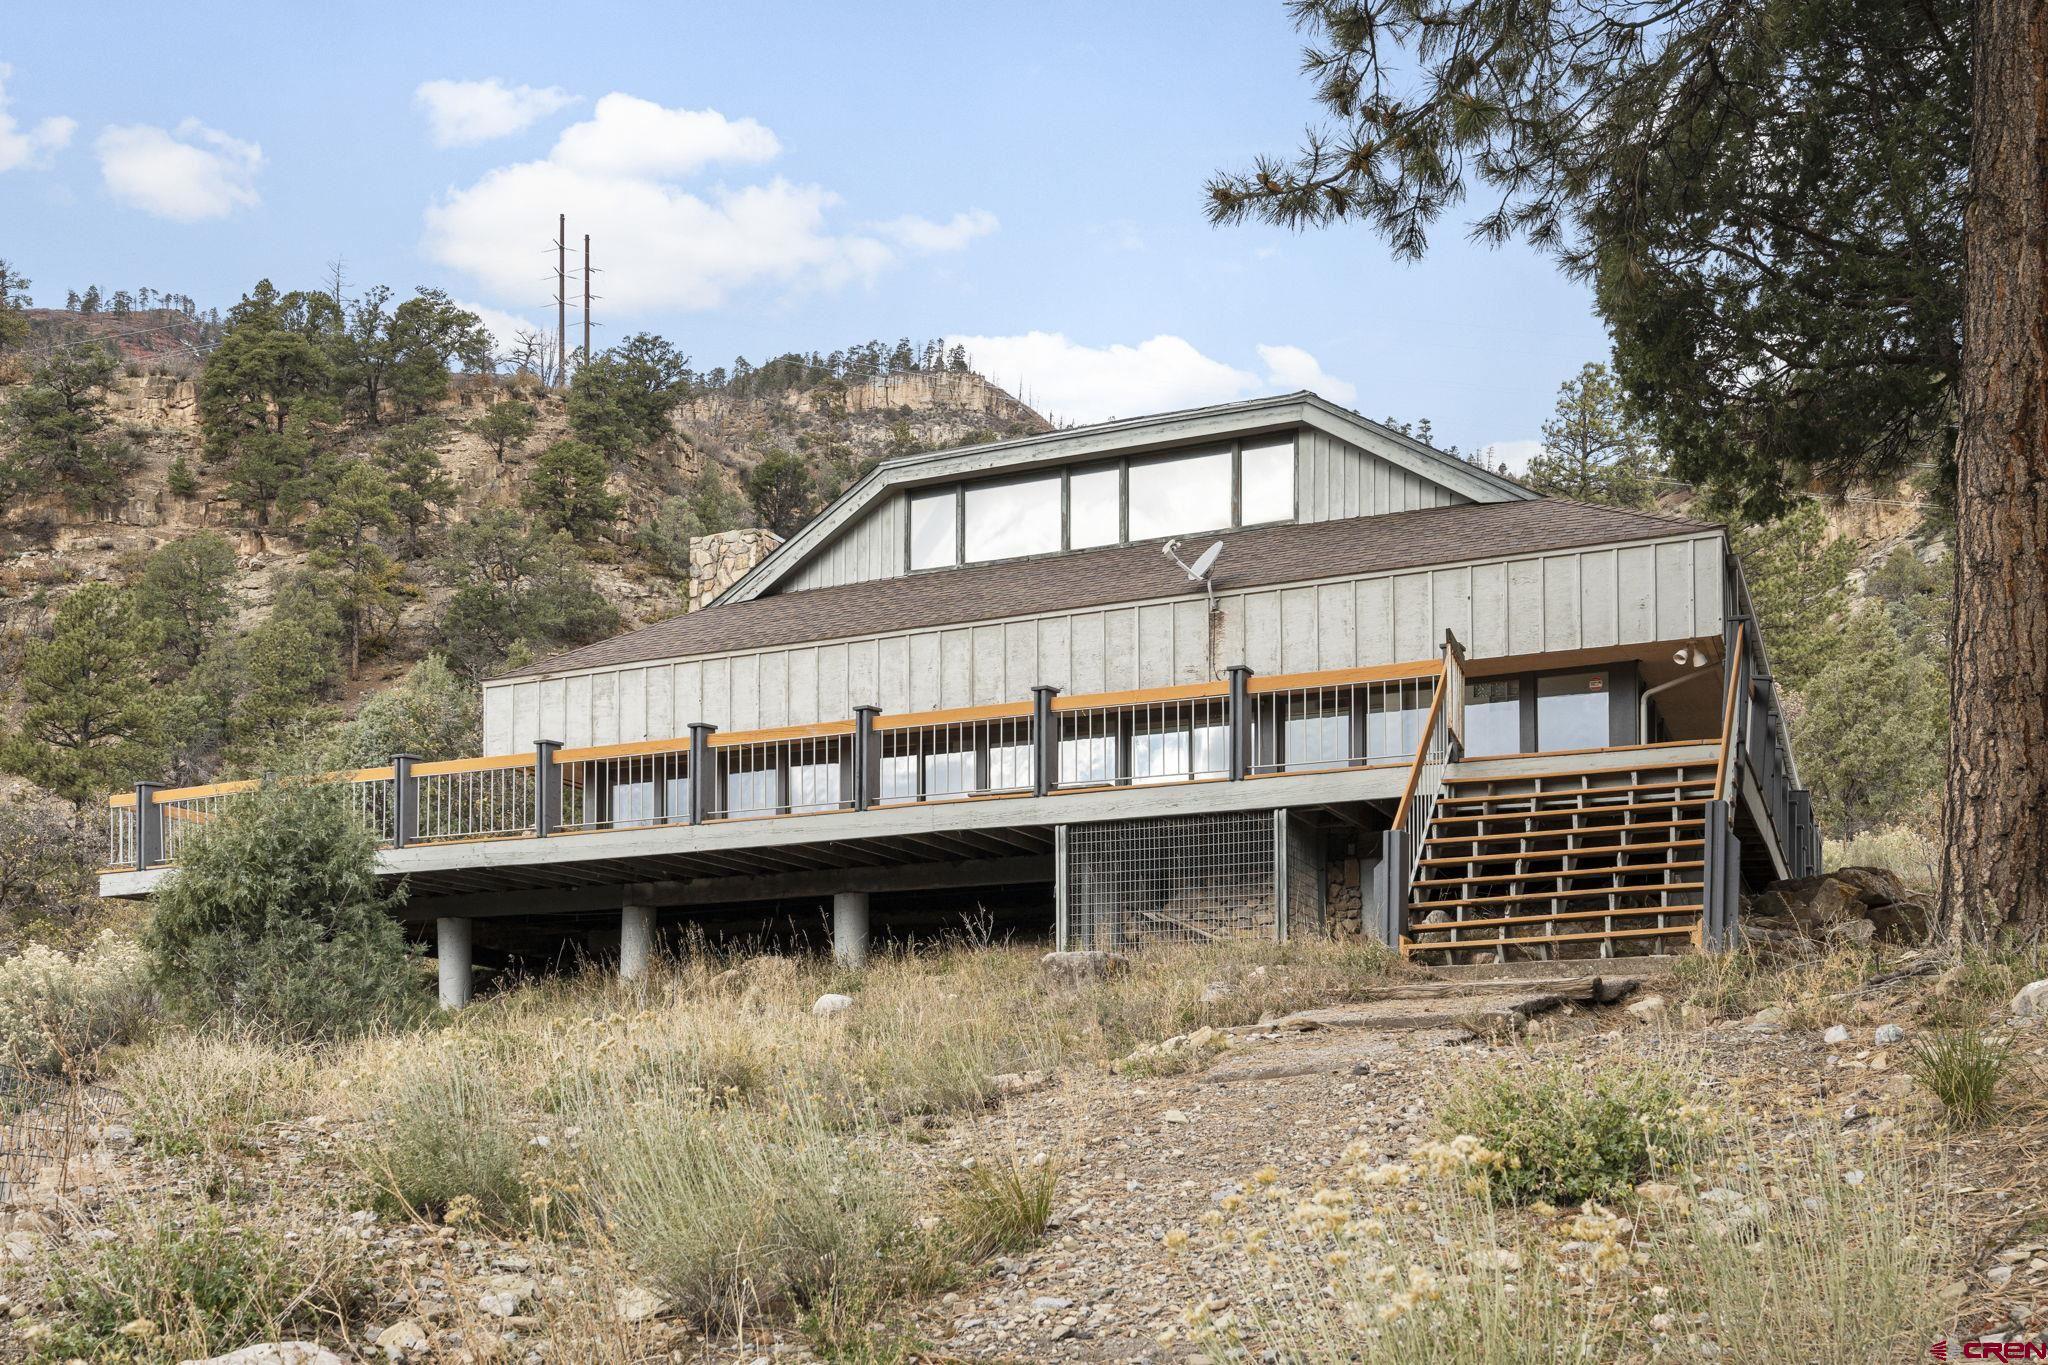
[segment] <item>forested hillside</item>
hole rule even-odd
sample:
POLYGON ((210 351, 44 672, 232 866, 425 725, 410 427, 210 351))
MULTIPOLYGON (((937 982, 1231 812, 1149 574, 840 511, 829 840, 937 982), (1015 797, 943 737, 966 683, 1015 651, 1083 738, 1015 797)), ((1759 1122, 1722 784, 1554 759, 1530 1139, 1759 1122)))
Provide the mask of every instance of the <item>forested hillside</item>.
POLYGON ((899 340, 700 369, 668 339, 636 334, 549 384, 543 348, 522 344, 508 358, 475 317, 435 290, 282 289, 264 280, 222 315, 161 291, 93 290, 64 310, 28 308, 27 281, 0 270, 0 633, 1 764, 13 779, 78 802, 146 777, 188 782, 313 762, 356 761, 402 746, 433 753, 474 747, 473 681, 515 659, 592 639, 685 609, 691 539, 749 526, 788 534, 881 457, 1045 429, 1044 419, 973 372, 964 353, 899 340))

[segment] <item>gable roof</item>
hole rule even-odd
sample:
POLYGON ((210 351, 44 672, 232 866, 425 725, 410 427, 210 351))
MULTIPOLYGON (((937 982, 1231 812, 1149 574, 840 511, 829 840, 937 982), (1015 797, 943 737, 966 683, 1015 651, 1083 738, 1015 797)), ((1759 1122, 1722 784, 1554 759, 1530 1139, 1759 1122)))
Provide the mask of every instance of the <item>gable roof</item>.
POLYGON ((1107 422, 980 445, 898 457, 878 464, 804 527, 717 596, 718 603, 735 603, 763 596, 855 522, 864 510, 894 489, 948 481, 963 475, 1020 470, 1106 455, 1134 453, 1305 426, 1321 430, 1479 503, 1530 499, 1538 496, 1515 481, 1446 453, 1304 390, 1288 394, 1107 422))
MULTIPOLYGON (((1151 541, 1021 560, 928 571, 901 577, 799 591, 712 606, 557 655, 500 676, 506 679, 1089 608, 1179 595, 1191 590, 1184 576, 1151 541)), ((1315 523, 1290 523, 1217 533, 1225 548, 1214 574, 1215 587, 1225 591, 1619 542, 1664 538, 1716 528, 1685 518, 1550 499, 1457 505, 1315 523)))

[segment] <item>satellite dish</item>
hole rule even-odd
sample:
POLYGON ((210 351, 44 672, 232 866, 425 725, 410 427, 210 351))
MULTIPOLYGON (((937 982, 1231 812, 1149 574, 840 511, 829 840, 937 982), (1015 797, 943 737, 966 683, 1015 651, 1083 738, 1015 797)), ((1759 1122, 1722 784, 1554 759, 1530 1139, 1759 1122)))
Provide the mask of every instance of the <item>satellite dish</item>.
POLYGON ((1189 577, 1199 580, 1206 580, 1223 550, 1223 542, 1218 541, 1202 553, 1188 569, 1189 577))

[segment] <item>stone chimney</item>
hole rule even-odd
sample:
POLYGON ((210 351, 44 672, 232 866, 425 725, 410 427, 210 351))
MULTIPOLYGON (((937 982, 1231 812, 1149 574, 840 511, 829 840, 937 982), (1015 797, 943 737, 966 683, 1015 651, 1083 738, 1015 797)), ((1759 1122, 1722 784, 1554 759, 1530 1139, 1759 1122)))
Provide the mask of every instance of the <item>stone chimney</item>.
POLYGON ((722 591, 740 578, 781 544, 781 539, 766 528, 742 528, 690 539, 689 546, 689 579, 687 587, 687 610, 694 611, 706 605, 722 591))

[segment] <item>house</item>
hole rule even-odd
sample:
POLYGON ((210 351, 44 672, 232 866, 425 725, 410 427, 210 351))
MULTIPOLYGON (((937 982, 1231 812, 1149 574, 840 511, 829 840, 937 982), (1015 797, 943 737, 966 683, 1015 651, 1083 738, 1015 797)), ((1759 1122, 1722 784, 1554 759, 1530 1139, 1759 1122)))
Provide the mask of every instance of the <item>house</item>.
MULTIPOLYGON (((543 660, 487 682, 480 756, 335 774, 381 837, 380 870, 409 880, 408 918, 433 927, 449 1004, 466 999, 472 951, 538 927, 584 924, 616 936, 623 971, 641 971, 660 932, 751 904, 831 906, 836 952, 859 961, 872 920, 991 895, 1039 916, 1061 947, 1121 949, 1242 934, 1367 933, 1430 961, 1492 961, 1701 950, 1725 941, 1744 887, 1817 869, 1818 843, 1740 568, 1721 528, 1669 515, 1551 500, 1305 392, 891 459, 699 610, 543 660)), ((106 895, 142 895, 175 863, 178 839, 227 807, 248 784, 166 791, 148 785, 112 799, 106 895)))

